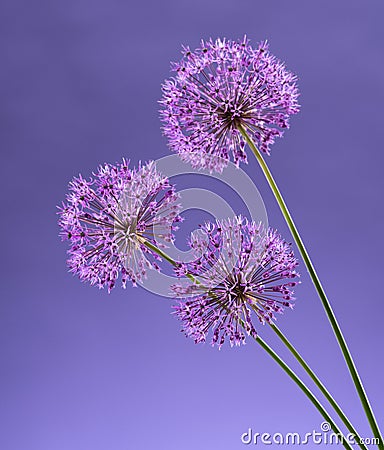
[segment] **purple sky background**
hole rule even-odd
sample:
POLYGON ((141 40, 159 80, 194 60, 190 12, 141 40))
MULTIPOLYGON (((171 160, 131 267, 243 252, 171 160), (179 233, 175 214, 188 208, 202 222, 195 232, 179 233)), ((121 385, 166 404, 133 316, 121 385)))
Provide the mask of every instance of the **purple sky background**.
MULTIPOLYGON (((268 38, 271 50, 299 76, 302 110, 291 122, 291 129, 274 145, 268 162, 284 194, 335 309, 382 428, 384 424, 383 355, 384 332, 382 324, 384 309, 382 288, 384 240, 383 186, 383 141, 384 3, 380 1, 270 1, 242 0, 134 2, 91 0, 41 1, 2 0, 0 7, 0 110, 2 237, 0 323, 0 448, 4 450, 144 450, 241 449, 240 435, 250 427, 256 432, 309 432, 319 428, 322 418, 305 397, 269 357, 252 342, 239 349, 223 348, 220 352, 207 345, 196 345, 180 333, 180 324, 170 314, 171 300, 154 296, 140 288, 115 289, 111 295, 82 283, 66 271, 66 246, 58 237, 56 206, 64 199, 70 179, 80 172, 87 177, 101 163, 119 161, 124 155, 135 163, 169 155, 165 139, 161 136, 157 102, 161 95, 161 82, 170 75, 169 62, 179 59, 181 43, 196 48, 201 38, 222 37, 237 39, 246 33, 253 44, 268 38)), ((302 284, 297 290, 296 308, 280 317, 278 323, 337 397, 364 437, 372 436, 320 303, 302 264, 302 284)), ((255 180, 267 206, 270 223, 291 241, 289 233, 253 157, 243 169, 255 180)), ((281 347, 266 327, 259 327, 260 334, 277 349, 281 347)))

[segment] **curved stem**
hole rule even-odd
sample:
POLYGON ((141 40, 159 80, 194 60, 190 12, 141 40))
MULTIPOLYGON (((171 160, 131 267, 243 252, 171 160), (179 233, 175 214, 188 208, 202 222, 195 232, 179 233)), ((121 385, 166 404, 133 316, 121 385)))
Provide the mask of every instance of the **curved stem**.
MULTIPOLYGON (((144 239, 142 239, 142 243, 148 248, 155 252, 161 257, 165 259, 168 262, 175 267, 179 264, 173 260, 173 259, 160 249, 151 243, 144 239)), ((187 273, 186 275, 189 279, 195 283, 199 283, 198 282, 192 275, 187 273)))
POLYGON ((343 446, 347 449, 353 450, 351 446, 345 439, 345 438, 335 422, 333 420, 319 401, 313 394, 310 390, 304 383, 296 374, 275 352, 261 337, 257 336, 256 335, 255 340, 277 363, 298 386, 306 395, 320 413, 328 423, 331 427, 334 432, 342 439, 343 446))
POLYGON ((349 432, 353 434, 356 438, 356 442, 362 450, 369 450, 362 442, 364 442, 343 411, 336 401, 330 393, 325 386, 309 366, 293 345, 289 340, 277 326, 273 323, 269 323, 272 329, 286 346, 290 351, 322 393, 334 409, 341 419, 347 428, 349 432))
MULTIPOLYGON (((310 390, 304 383, 286 363, 258 336, 254 338, 283 369, 308 397, 310 400, 327 421, 328 421, 335 433, 342 434, 332 419, 318 400, 310 390)), ((292 352, 330 403, 347 427, 350 432, 360 439, 360 437, 340 407, 330 394, 305 361, 300 355, 289 341, 277 327, 277 326, 271 324, 271 326, 291 352, 292 352)), ((142 243, 167 261, 173 266, 177 266, 177 263, 173 259, 160 249, 143 238, 142 243)), ((198 282, 193 275, 187 273, 186 275, 192 282, 197 283, 198 282)), ((241 319, 240 322, 241 326, 245 329, 245 325, 241 319)), ((344 443, 344 437, 343 439, 343 445, 347 444, 346 448, 351 448, 348 443, 344 443)), ((358 444, 364 450, 368 450, 364 445, 358 444)))
POLYGON ((370 403, 343 334, 324 290, 299 233, 289 211, 274 179, 260 152, 241 124, 238 129, 252 150, 272 190, 303 259, 315 287, 325 310, 335 335, 340 347, 359 396, 371 428, 375 437, 379 439, 378 449, 384 450, 384 442, 370 403))
POLYGON ((177 266, 177 264, 173 259, 160 249, 148 241, 143 238, 141 241, 143 245, 144 245, 148 248, 156 253, 161 257, 163 258, 168 262, 175 267, 177 266))

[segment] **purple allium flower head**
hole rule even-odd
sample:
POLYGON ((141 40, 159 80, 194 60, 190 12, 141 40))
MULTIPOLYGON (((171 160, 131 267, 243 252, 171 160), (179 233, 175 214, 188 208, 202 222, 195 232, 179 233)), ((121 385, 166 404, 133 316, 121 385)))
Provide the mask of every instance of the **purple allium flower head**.
POLYGON ((203 228, 204 234, 196 233, 191 238, 190 245, 200 256, 194 262, 186 264, 184 270, 195 277, 196 283, 182 284, 181 282, 173 286, 173 290, 176 295, 187 296, 175 308, 175 313, 182 322, 184 333, 194 339, 196 343, 205 342, 209 331, 212 331, 212 344, 221 347, 228 337, 231 346, 245 343, 245 334, 242 327, 242 322, 248 335, 256 337, 256 332, 253 322, 253 315, 262 323, 271 322, 275 317, 275 313, 282 313, 285 307, 293 307, 293 288, 297 283, 298 274, 295 269, 298 263, 289 244, 284 241, 277 232, 240 217, 231 220, 219 221, 214 224, 206 224, 203 228))
POLYGON ((183 47, 183 58, 172 66, 177 75, 163 84, 163 91, 161 117, 164 124, 163 131, 169 142, 170 148, 179 154, 182 159, 196 168, 202 168, 221 172, 228 163, 231 153, 235 163, 246 162, 245 143, 239 131, 239 125, 243 126, 262 152, 269 154, 269 148, 276 136, 281 136, 283 129, 288 128, 290 115, 299 111, 296 77, 286 69, 284 64, 269 53, 267 42, 261 42, 255 50, 245 37, 240 41, 221 40, 201 42, 201 46, 192 52, 188 47, 183 47))
POLYGON ((123 288, 129 278, 134 285, 146 275, 146 270, 150 268, 160 269, 153 259, 161 259, 144 244, 145 241, 162 246, 173 239, 172 232, 176 227, 174 223, 180 221, 178 199, 178 195, 165 177, 158 173, 154 161, 130 170, 127 162, 123 160, 121 164, 100 166, 92 179, 86 180, 80 175, 70 182, 67 200, 59 209, 59 222, 62 239, 70 242, 68 265, 71 272, 78 275, 80 279, 100 288, 107 286, 109 291, 113 288, 120 273, 123 288), (160 239, 160 244, 154 240, 160 239))

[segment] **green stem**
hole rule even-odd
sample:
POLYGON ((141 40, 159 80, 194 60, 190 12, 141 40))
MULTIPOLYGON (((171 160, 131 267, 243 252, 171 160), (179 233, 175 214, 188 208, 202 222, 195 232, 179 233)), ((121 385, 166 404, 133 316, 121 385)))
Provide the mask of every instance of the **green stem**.
MULTIPOLYGON (((155 252, 160 256, 166 260, 168 262, 175 267, 178 265, 173 259, 160 249, 151 243, 146 240, 143 239, 142 243, 148 248, 155 252)), ((198 283, 198 279, 197 281, 192 275, 187 273, 186 275, 192 282, 197 283, 198 283)))
MULTIPOLYGON (((343 435, 319 401, 305 384, 285 362, 258 336, 255 339, 267 352, 283 369, 305 394, 332 427, 333 431, 338 434, 343 435)), ((337 403, 321 382, 289 341, 275 325, 270 325, 293 354, 325 396, 347 427, 350 432, 360 439, 360 437, 337 403)), ((173 259, 160 249, 146 240, 143 240, 143 244, 174 266, 178 265, 173 259)), ((193 275, 187 273, 186 275, 192 282, 197 283, 198 282, 193 275)), ((343 445, 347 448, 351 449, 350 445, 343 440, 343 445)), ((366 446, 358 444, 363 450, 367 450, 366 446)), ((245 329, 245 325, 241 319, 240 322, 241 326, 245 329)))
POLYGON ((283 198, 271 173, 260 152, 241 124, 238 129, 252 150, 272 190, 303 259, 311 278, 320 298, 329 320, 344 357, 370 425, 375 437, 379 439, 378 449, 384 450, 384 442, 370 403, 346 342, 329 301, 327 297, 307 251, 283 198))
POLYGON ((355 435, 356 441, 362 450, 368 450, 368 448, 362 443, 363 441, 360 436, 347 417, 341 408, 327 389, 317 376, 312 370, 293 345, 277 326, 273 323, 269 323, 272 329, 286 346, 300 364, 329 402, 341 419, 347 428, 349 432, 355 435))
POLYGON ((307 396, 309 399, 331 427, 334 433, 341 437, 343 437, 342 441, 343 445, 346 449, 352 449, 351 445, 346 441, 341 431, 322 405, 310 390, 288 365, 284 362, 266 342, 260 337, 256 335, 255 340, 275 361, 299 387, 307 396))

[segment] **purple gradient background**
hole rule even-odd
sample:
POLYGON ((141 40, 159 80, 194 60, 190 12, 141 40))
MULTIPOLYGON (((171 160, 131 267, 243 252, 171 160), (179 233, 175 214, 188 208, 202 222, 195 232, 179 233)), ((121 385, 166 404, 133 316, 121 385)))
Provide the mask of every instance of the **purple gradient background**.
MULTIPOLYGON (((1 70, 0 75, 0 106, 2 238, 0 324, 0 449, 14 450, 241 449, 240 435, 250 427, 256 432, 309 432, 323 421, 307 399, 268 357, 253 342, 239 349, 225 348, 220 352, 207 346, 196 346, 179 332, 179 324, 170 314, 170 300, 158 298, 141 289, 115 289, 111 295, 84 284, 66 272, 65 245, 59 241, 55 206, 65 197, 68 180, 80 172, 88 176, 100 162, 117 162, 123 155, 135 162, 168 155, 165 139, 161 136, 157 108, 161 83, 169 74, 169 61, 178 59, 181 43, 195 47, 201 38, 224 36, 235 39, 246 33, 254 44, 268 37, 272 52, 287 62, 289 68, 299 75, 302 109, 284 138, 276 143, 268 160, 298 224, 335 308, 381 425, 384 421, 382 296, 383 241, 383 142, 384 3, 380 1, 270 1, 180 1, 142 2, 71 0, 65 2, 3 0, 0 7, 1 70)), ((304 269, 295 312, 287 312, 278 322, 336 395, 364 436, 372 436, 318 299, 304 269)), ((288 237, 288 231, 254 159, 245 169, 257 182, 268 209, 270 223, 288 237)), ((277 342, 264 327, 261 334, 275 346, 277 342)))

